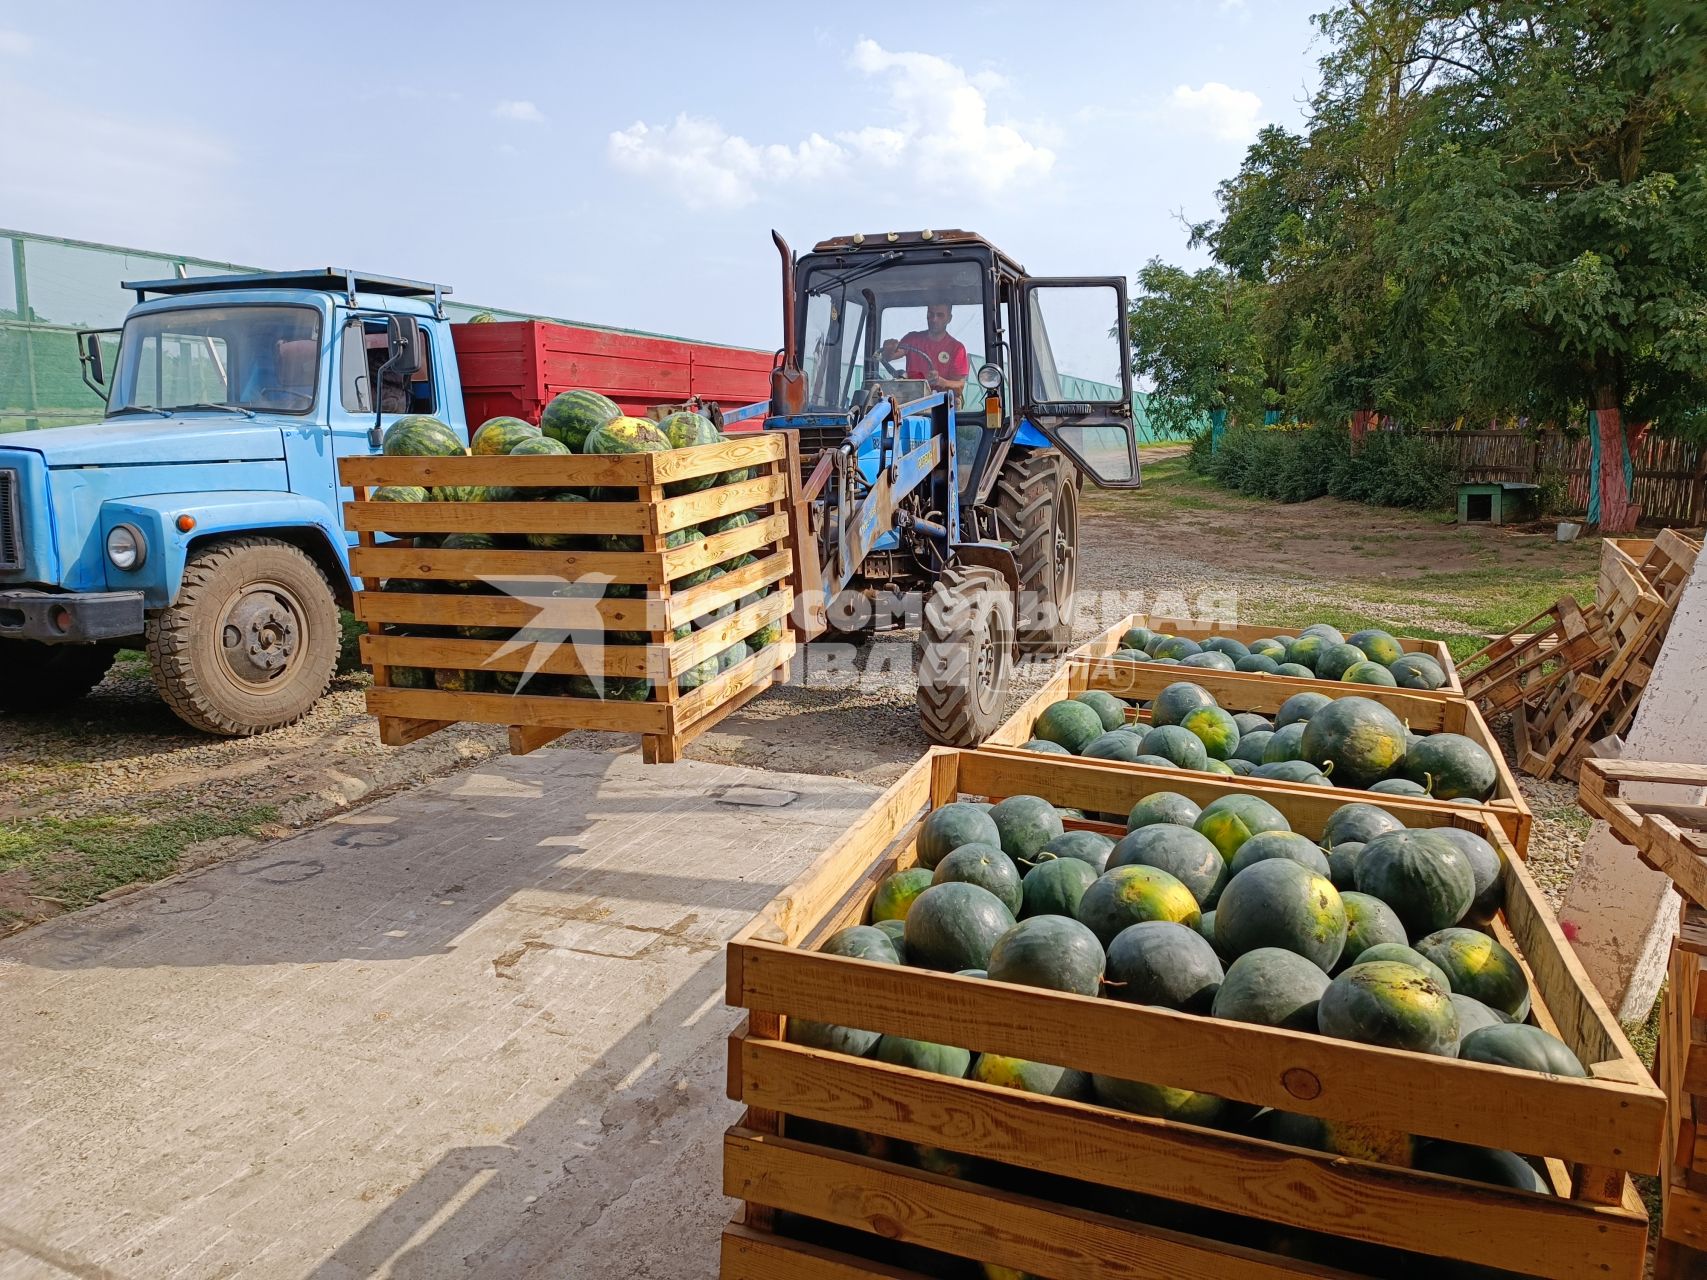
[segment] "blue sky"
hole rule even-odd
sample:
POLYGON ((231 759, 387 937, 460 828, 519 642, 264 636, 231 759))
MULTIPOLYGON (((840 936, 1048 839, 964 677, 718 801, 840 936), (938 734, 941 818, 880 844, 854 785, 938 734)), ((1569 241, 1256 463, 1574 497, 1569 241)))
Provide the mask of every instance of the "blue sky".
POLYGON ((651 4, 168 5, 0 4, 0 226, 271 266, 338 265, 449 282, 459 299, 763 347, 775 345, 779 322, 773 225, 800 249, 825 236, 857 230, 957 226, 980 230, 1038 274, 1132 274, 1150 256, 1190 260, 1176 213, 1202 218, 1261 122, 1296 124, 1314 74, 1313 0, 859 6, 651 4))

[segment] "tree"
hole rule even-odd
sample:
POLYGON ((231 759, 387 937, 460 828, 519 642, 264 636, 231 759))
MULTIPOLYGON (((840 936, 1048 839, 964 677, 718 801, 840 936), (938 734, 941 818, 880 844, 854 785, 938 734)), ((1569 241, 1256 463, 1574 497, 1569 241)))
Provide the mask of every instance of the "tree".
POLYGON ((1207 415, 1216 420, 1260 421, 1266 405, 1263 365, 1255 328, 1259 288, 1215 267, 1192 272, 1152 259, 1138 274, 1138 291, 1130 304, 1128 321, 1135 374, 1149 377, 1156 385, 1150 401, 1151 416, 1177 431, 1187 430, 1207 415))

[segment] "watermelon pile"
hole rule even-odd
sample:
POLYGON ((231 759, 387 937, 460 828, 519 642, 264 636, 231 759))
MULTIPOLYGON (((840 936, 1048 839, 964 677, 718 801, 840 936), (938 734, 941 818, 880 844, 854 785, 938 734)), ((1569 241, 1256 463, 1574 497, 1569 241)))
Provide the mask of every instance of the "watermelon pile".
POLYGON ((1495 791, 1499 775, 1493 758, 1478 742, 1457 733, 1412 734, 1394 713, 1371 698, 1304 691, 1286 700, 1273 717, 1223 710, 1209 690, 1189 680, 1164 687, 1149 705, 1149 721, 1127 721, 1127 703, 1106 691, 1094 690, 1049 705, 1037 716, 1025 749, 1329 787, 1335 786, 1470 804, 1484 803, 1495 791))
POLYGON ((1381 629, 1368 629, 1346 636, 1330 625, 1317 623, 1303 628, 1297 636, 1277 635, 1245 643, 1228 636, 1213 636, 1200 642, 1138 626, 1125 631, 1114 654, 1115 659, 1386 686, 1420 690, 1438 690, 1447 684, 1447 674, 1436 659, 1425 654, 1407 652, 1396 637, 1381 629))
MULTIPOLYGON (((666 451, 724 442, 726 437, 702 414, 680 410, 657 423, 624 415, 617 403, 597 392, 576 389, 557 395, 544 409, 538 427, 515 417, 494 417, 477 427, 467 447, 447 423, 421 414, 398 419, 385 433, 381 449, 388 456, 446 457, 473 454, 479 456, 615 455, 666 451)), ((585 677, 536 675, 524 682, 515 673, 438 669, 392 668, 392 682, 396 686, 646 701, 654 691, 646 678, 610 678, 598 683, 585 677)), ((584 502, 633 501, 634 490, 516 486, 391 486, 373 491, 372 500, 397 503, 584 502)), ((640 551, 638 536, 538 532, 527 534, 413 535, 414 546, 455 550, 640 551)), ((677 677, 679 692, 694 690, 781 639, 781 623, 770 622, 677 677)), ((503 588, 482 580, 390 580, 383 590, 451 594, 495 594, 503 588)), ((610 599, 640 599, 643 586, 601 580, 569 582, 549 594, 610 599)), ((668 534, 669 547, 685 546, 747 525, 749 517, 741 512, 668 534)), ((702 585, 755 560, 744 553, 688 573, 670 583, 676 593, 702 585)), ((503 640, 528 634, 493 628, 392 627, 391 633, 503 640)), ((676 633, 681 640, 774 592, 774 586, 757 589, 676 633)), ((669 494, 695 491, 747 478, 744 472, 715 474, 669 485, 669 494)), ((601 640, 607 645, 646 645, 647 633, 606 629, 601 640)), ((542 589, 533 585, 513 591, 518 596, 538 596, 542 589)), ((561 638, 541 633, 540 641, 561 638)))
MULTIPOLYGON (((1358 801, 1334 811, 1317 840, 1291 830, 1286 816, 1257 794, 1230 793, 1201 808, 1186 796, 1157 789, 1134 804, 1120 839, 1077 824, 1076 814, 1035 795, 1011 796, 993 805, 965 799, 933 809, 917 830, 917 865, 895 872, 875 887, 868 924, 844 928, 821 946, 832 954, 1298 1031, 1392 1049, 1570 1076, 1587 1074, 1567 1045, 1529 1021, 1532 995, 1523 965, 1485 928, 1504 901, 1500 852, 1472 831, 1406 827, 1390 811, 1358 801)), ((1142 1114, 1270 1136, 1290 1120, 1175 1083, 1165 1087, 978 1053, 975 1046, 928 1045, 860 1030, 789 1019, 787 1035, 798 1043, 1142 1114)), ((1429 1145, 1408 1135, 1315 1120, 1309 1138, 1280 1138, 1334 1152, 1430 1168, 1429 1145)))

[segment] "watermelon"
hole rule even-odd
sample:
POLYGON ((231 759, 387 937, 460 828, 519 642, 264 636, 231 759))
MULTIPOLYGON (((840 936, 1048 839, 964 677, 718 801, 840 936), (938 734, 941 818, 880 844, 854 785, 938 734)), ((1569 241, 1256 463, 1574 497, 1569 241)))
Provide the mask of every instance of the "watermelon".
POLYGON ((1224 762, 1231 776, 1244 777, 1254 776, 1256 766, 1246 760, 1235 757, 1224 762))
POLYGON ((1244 842, 1227 866, 1228 876, 1235 876, 1256 863, 1275 858, 1285 858, 1298 863, 1320 876, 1328 877, 1329 865, 1326 857, 1316 845, 1306 837, 1289 831, 1268 831, 1254 835, 1244 842))
POLYGON ((999 846, 1001 837, 999 829, 985 808, 970 802, 958 801, 940 806, 927 815, 921 823, 917 839, 917 850, 920 866, 933 870, 941 860, 956 848, 973 843, 999 846))
POLYGON ((1277 667, 1274 674, 1301 679, 1315 678, 1315 673, 1311 668, 1300 663, 1284 662, 1277 667))
POLYGON ((1589 1074, 1572 1050, 1555 1036, 1528 1024, 1513 1022, 1479 1029, 1464 1038, 1458 1056, 1467 1060, 1567 1077, 1586 1078, 1589 1074))
POLYGON ((1263 860, 1231 877, 1217 902, 1216 943, 1221 954, 1235 957, 1259 948, 1276 947, 1296 952, 1328 972, 1343 952, 1347 931, 1347 917, 1340 896, 1327 877, 1285 857, 1263 860))
POLYGON ((1286 650, 1291 638, 1273 637, 1264 637, 1250 642, 1249 649, 1250 653, 1266 656, 1278 662, 1284 661, 1286 650))
POLYGON ((787 1021, 786 1037, 789 1042, 811 1048, 844 1054, 862 1058, 872 1052, 881 1037, 879 1033, 790 1017, 787 1021))
POLYGON ((1347 890, 1341 896, 1347 919, 1347 937, 1341 960, 1342 966, 1358 963, 1369 948, 1386 943, 1406 945, 1407 937, 1402 922, 1384 902, 1372 896, 1347 890))
POLYGON ((1386 667, 1365 659, 1346 669, 1340 678, 1343 682, 1359 684, 1396 687, 1396 680, 1386 667))
POLYGON ((1294 759, 1264 763, 1254 768, 1250 776, 1318 786, 1333 786, 1325 774, 1307 761, 1294 759))
POLYGON ((1413 966, 1385 960, 1355 964, 1330 982, 1318 1006, 1318 1027, 1324 1036, 1445 1057, 1458 1055, 1461 1027, 1448 990, 1413 966))
POLYGON ((1513 1021, 1509 1016, 1495 1010, 1468 996, 1455 992, 1452 996, 1453 1003, 1459 1014, 1463 1037, 1467 1037, 1473 1032, 1487 1026, 1494 1026, 1513 1021))
POLYGON ((1116 730, 1126 725, 1126 703, 1108 692, 1100 690, 1088 690, 1076 696, 1074 700, 1089 706, 1096 711, 1105 730, 1116 730))
POLYGON ((1049 856, 1080 861, 1090 866, 1100 875, 1104 870, 1115 841, 1102 833, 1076 829, 1066 831, 1047 842, 1037 856, 1039 865, 1049 856))
POLYGON ((1342 893, 1355 887, 1355 869, 1357 858, 1364 846, 1362 841, 1347 841, 1333 846, 1328 853, 1329 878, 1342 893))
POLYGON ((1263 764, 1263 754, 1268 744, 1275 736, 1274 731, 1259 729, 1242 732, 1230 760, 1242 760, 1254 766, 1263 764))
POLYGON ((1359 856, 1356 874, 1358 890, 1380 898, 1395 910, 1411 937, 1423 936, 1458 923, 1474 900, 1474 877, 1468 857, 1454 843, 1426 830, 1402 830, 1381 834, 1369 842, 1359 856))
POLYGON ((657 425, 668 441, 671 449, 679 449, 722 442, 723 437, 710 419, 696 412, 683 410, 671 413, 659 421, 657 425))
POLYGON ((536 435, 519 441, 509 451, 509 456, 564 456, 570 454, 570 450, 558 440, 542 435, 536 435))
POLYGON ((1403 829, 1403 824, 1390 813, 1376 805, 1364 802, 1352 802, 1334 811, 1324 825, 1322 843, 1332 848, 1347 842, 1366 843, 1379 835, 1403 829))
POLYGON ((1305 626, 1299 636, 1321 636, 1327 644, 1337 644, 1346 642, 1345 636, 1338 630, 1329 624, 1321 623, 1316 623, 1305 626))
POLYGON ((414 667, 390 667, 389 673, 391 687, 420 689, 435 687, 432 674, 426 669, 414 667))
POLYGON ((1341 644, 1330 647, 1321 654, 1316 664, 1315 671, 1320 678, 1330 680, 1341 680, 1351 668, 1366 661, 1366 656, 1362 650, 1350 644, 1341 644))
POLYGON ((1092 741, 1107 731, 1101 716, 1095 708, 1076 700, 1064 700, 1049 705, 1038 716, 1032 728, 1033 737, 1057 743, 1073 754, 1079 754, 1092 741))
POLYGON ((1242 711, 1233 718, 1233 723, 1238 726, 1241 740, 1248 733, 1274 733, 1274 722, 1266 716, 1259 716, 1255 711, 1242 711))
POLYGON ((1119 648, 1129 650, 1144 650, 1155 634, 1147 628, 1141 627, 1135 627, 1125 630, 1119 642, 1119 648))
POLYGON ((956 1047, 940 1045, 893 1035, 883 1035, 871 1052, 870 1056, 885 1063, 957 1078, 964 1077, 969 1069, 972 1056, 969 1051, 956 1047))
POLYGON ((1211 1124, 1219 1118, 1226 1106, 1224 1099, 1210 1094, 1093 1074, 1092 1079, 1096 1100, 1104 1106, 1134 1114, 1157 1117, 1178 1122, 1201 1125, 1211 1124))
POLYGON ((975 1059, 967 1078, 987 1084, 1045 1096, 1074 1100, 1086 1100, 1090 1092, 1089 1078, 1081 1072, 1062 1067, 994 1054, 982 1053, 975 1059))
POLYGON ((375 489, 369 494, 369 500, 377 502, 415 503, 429 501, 428 489, 418 486, 383 486, 375 489))
POLYGON ((1158 756, 1181 768, 1201 770, 1205 767, 1208 757, 1202 740, 1190 730, 1179 725, 1164 725, 1145 732, 1140 744, 1141 754, 1158 756))
POLYGON ((1274 727, 1278 730, 1296 722, 1306 721, 1334 700, 1328 696, 1318 692, 1307 691, 1292 695, 1283 702, 1273 718, 1274 727))
POLYGON ((1154 657, 1179 661, 1201 652, 1201 646, 1196 642, 1188 638, 1173 636, 1163 638, 1152 651, 1154 657))
POLYGON ((1405 755, 1405 726, 1389 709, 1370 699, 1352 696, 1339 698, 1316 712, 1307 722, 1301 741, 1301 756, 1322 768, 1337 785, 1364 787, 1388 775, 1405 755))
POLYGON ((1090 862, 1073 857, 1056 857, 1045 854, 1022 878, 1022 903, 1019 917, 1022 921, 1044 915, 1076 917, 1084 893, 1100 874, 1100 869, 1090 862))
MULTIPOLYGON (((586 545, 589 535, 572 533, 533 532, 525 535, 527 544, 531 549, 564 551, 578 549, 586 545)), ((587 501, 581 494, 565 491, 552 493, 543 500, 550 502, 565 503, 578 503, 587 501)))
POLYGON ((1421 953, 1402 943, 1386 942, 1374 944, 1352 958, 1351 964, 1373 963, 1378 961, 1407 964, 1425 973, 1444 990, 1451 992, 1451 982, 1447 974, 1421 953))
POLYGON ((1108 945, 1107 995, 1130 1004, 1146 1004, 1193 1013, 1208 1013, 1222 979, 1221 962, 1214 949, 1197 931, 1169 920, 1142 920, 1121 930, 1108 945))
POLYGON ((596 428, 586 438, 583 451, 590 455, 625 455, 669 451, 669 441, 655 424, 643 419, 628 417, 619 417, 596 428))
POLYGON ((1308 721, 1293 721, 1273 731, 1263 743, 1262 757, 1258 764, 1274 764, 1301 758, 1303 735, 1308 725, 1308 721))
POLYGON ((1288 646, 1286 656, 1287 663, 1304 667, 1314 672, 1321 657, 1336 641, 1332 641, 1322 635, 1305 633, 1288 646))
POLYGON ((1208 757, 1214 760, 1225 760, 1234 754, 1240 739, 1238 728, 1230 714, 1217 706, 1196 708, 1185 715, 1178 725, 1196 736, 1201 742, 1208 757))
POLYGON ((1348 642, 1366 654, 1368 659, 1386 668, 1403 657, 1405 652, 1400 642, 1388 632, 1377 629, 1356 632, 1348 642))
POLYGON ((986 966, 989 980, 1062 991, 1085 996, 1099 995, 1106 959, 1101 941, 1085 925, 1070 917, 1046 913, 1019 922, 995 943, 986 966))
POLYGON ((1104 733, 1086 745, 1080 753, 1084 758, 1128 762, 1133 762, 1141 752, 1141 740, 1138 734, 1122 729, 1104 733))
POLYGON ((469 452, 477 456, 495 456, 508 455, 518 445, 527 440, 543 438, 540 429, 517 417, 498 416, 487 420, 476 430, 472 438, 469 452))
POLYGON ((900 919, 887 919, 876 921, 873 926, 883 931, 889 939, 901 964, 907 963, 904 940, 904 921, 900 919))
POLYGON ((1213 905, 1229 876, 1228 865, 1210 840, 1192 828, 1159 822, 1132 830, 1115 845, 1109 857, 1108 868, 1134 865, 1155 867, 1168 873, 1184 884, 1201 908, 1213 905))
MULTIPOLYGON (((442 548, 449 551, 495 551, 498 546, 496 538, 490 535, 478 533, 454 533, 443 539, 442 548)), ((475 579, 447 580, 443 585, 447 591, 467 593, 482 591, 484 584, 475 579)))
POLYGON ((1470 861, 1475 884, 1475 896, 1463 919, 1471 924, 1482 924, 1491 920, 1503 904, 1505 895, 1504 883, 1505 857, 1483 837, 1473 832, 1454 827, 1432 828, 1435 834, 1456 844, 1470 861))
POLYGON ((820 949, 822 953, 889 964, 900 964, 899 957, 886 932, 873 926, 856 925, 839 930, 828 938, 820 949))
POLYGON ((992 807, 988 814, 998 831, 1000 847, 1012 860, 1030 862, 1052 840, 1064 833, 1065 828, 1060 815, 1049 802, 1037 796, 1020 795, 1006 798, 992 807))
POLYGON ((1451 991, 1466 995, 1514 1018, 1526 1017, 1531 1003, 1527 978, 1517 959, 1493 938, 1472 929, 1454 927, 1438 931, 1419 940, 1414 947, 1449 976, 1451 991))
POLYGON ((1283 831, 1291 829, 1283 814, 1259 797, 1247 794, 1235 794, 1218 798, 1203 809, 1194 825, 1194 829, 1208 837, 1224 857, 1230 860, 1248 837, 1263 831, 1283 831))
POLYGON ((1140 754, 1133 759, 1132 763, 1156 768, 1179 769, 1178 765, 1168 758, 1158 755, 1140 754))
POLYGON ((1389 666, 1398 687, 1410 689, 1438 690, 1446 685, 1447 677, 1441 665, 1428 655, 1419 653, 1407 653, 1389 666))
POLYGON ((1234 670, 1241 672, 1267 674, 1276 674, 1279 666, 1275 659, 1265 654, 1253 653, 1235 660, 1234 670))
POLYGON ((1020 874, 1013 860, 996 845, 968 844, 955 849, 938 863, 933 872, 933 884, 938 885, 953 882, 963 882, 978 885, 995 895, 1011 914, 1018 912, 1022 901, 1022 888, 1020 874))
POLYGON ((1189 925, 1194 924, 1201 914, 1198 904, 1188 888, 1174 876, 1155 867, 1131 865, 1108 870, 1086 890, 1080 901, 1078 920, 1093 931, 1106 947, 1124 927, 1142 920, 1169 920, 1189 925))
POLYGON ((881 882, 874 895, 871 907, 872 923, 877 924, 887 920, 903 921, 912 903, 922 891, 934 882, 932 870, 924 867, 914 867, 890 875, 881 882))
POLYGON ((1204 771, 1217 775, 1230 777, 1235 776, 1235 772, 1229 762, 1212 758, 1205 760, 1204 771))
POLYGON ((1213 696, 1201 686, 1187 681, 1180 681, 1164 687, 1155 697, 1150 708, 1150 719, 1153 726, 1179 725, 1188 713, 1197 709, 1216 706, 1213 696))
POLYGON ((1234 661, 1225 654, 1210 652, 1203 652, 1188 656, 1180 660, 1180 665, 1197 669, 1232 671, 1236 669, 1234 661))
POLYGON ((1014 924, 1012 914, 998 897, 976 884, 960 881, 933 884, 917 896, 907 914, 904 940, 910 963, 919 967, 950 972, 971 968, 986 969, 992 947, 1014 924))
POLYGON ((1553 1194, 1551 1185, 1522 1157, 1511 1151, 1437 1140, 1424 1143, 1416 1155, 1415 1167, 1427 1172, 1547 1195, 1553 1194))
POLYGON ((1201 642, 1204 652, 1217 652, 1235 660, 1247 655, 1251 651, 1244 643, 1234 638, 1226 636, 1213 636, 1201 642))
POLYGON ((1201 811, 1200 807, 1186 796, 1170 791, 1157 791, 1151 793, 1133 805, 1128 817, 1127 826, 1129 831, 1156 823, 1168 823, 1189 827, 1195 822, 1201 811))
POLYGON ((1043 739, 1033 738, 1022 744, 1020 749, 1043 754, 1072 755, 1066 748, 1055 742, 1043 739))
POLYGON ((1214 947, 1214 918, 1216 912, 1212 909, 1201 913, 1198 923, 1194 928, 1197 933, 1214 947))
POLYGON ((622 410, 615 402, 598 393, 585 390, 570 390, 557 395, 547 405, 541 414, 540 427, 544 434, 559 441, 575 452, 582 452, 588 437, 593 431, 622 416, 622 410))
POLYGON ((1386 778, 1375 783, 1367 788, 1371 793, 1401 795, 1416 797, 1425 797, 1429 794, 1423 787, 1404 778, 1386 778))
POLYGON ((1273 1027, 1314 1031, 1317 1025, 1317 1006, 1330 981, 1323 969, 1295 952, 1266 946, 1248 951, 1229 964, 1213 1002, 1212 1014, 1218 1018, 1273 1027))
POLYGON ((446 457, 464 455, 467 451, 455 431, 439 419, 425 415, 409 415, 396 420, 383 432, 382 453, 387 456, 446 457))
POLYGON ((1428 789, 1436 798, 1448 800, 1464 797, 1484 801, 1493 793, 1497 780, 1497 771, 1493 760, 1486 750, 1468 737, 1453 733, 1437 733, 1424 736, 1404 757, 1403 775, 1428 789))

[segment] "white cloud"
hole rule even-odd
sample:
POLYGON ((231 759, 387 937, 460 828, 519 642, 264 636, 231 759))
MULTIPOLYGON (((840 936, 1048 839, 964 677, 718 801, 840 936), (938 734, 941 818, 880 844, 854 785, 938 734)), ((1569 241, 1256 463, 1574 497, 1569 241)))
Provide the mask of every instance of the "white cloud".
POLYGON ((523 100, 501 100, 492 109, 492 115, 498 118, 525 123, 536 124, 545 122, 545 116, 534 102, 523 100))
POLYGON ((765 187, 820 181, 859 169, 904 167, 941 181, 970 185, 991 196, 1022 178, 1045 175, 1055 162, 1051 150, 1028 139, 1010 122, 991 122, 986 94, 1003 88, 1002 77, 988 72, 970 75, 950 61, 924 52, 890 52, 871 40, 860 40, 850 56, 850 66, 879 84, 888 118, 829 137, 815 131, 796 143, 755 143, 725 130, 717 121, 682 114, 664 126, 638 122, 609 136, 609 157, 618 168, 675 187, 689 206, 736 207, 753 202, 765 187))
POLYGON ((1183 84, 1175 88, 1169 99, 1169 107, 1173 117, 1223 141, 1246 142, 1254 137, 1263 121, 1261 99, 1253 92, 1233 88, 1220 82, 1207 82, 1198 89, 1183 84))
POLYGON ((0 55, 24 56, 32 52, 34 45, 33 39, 24 33, 13 29, 0 28, 0 55))

